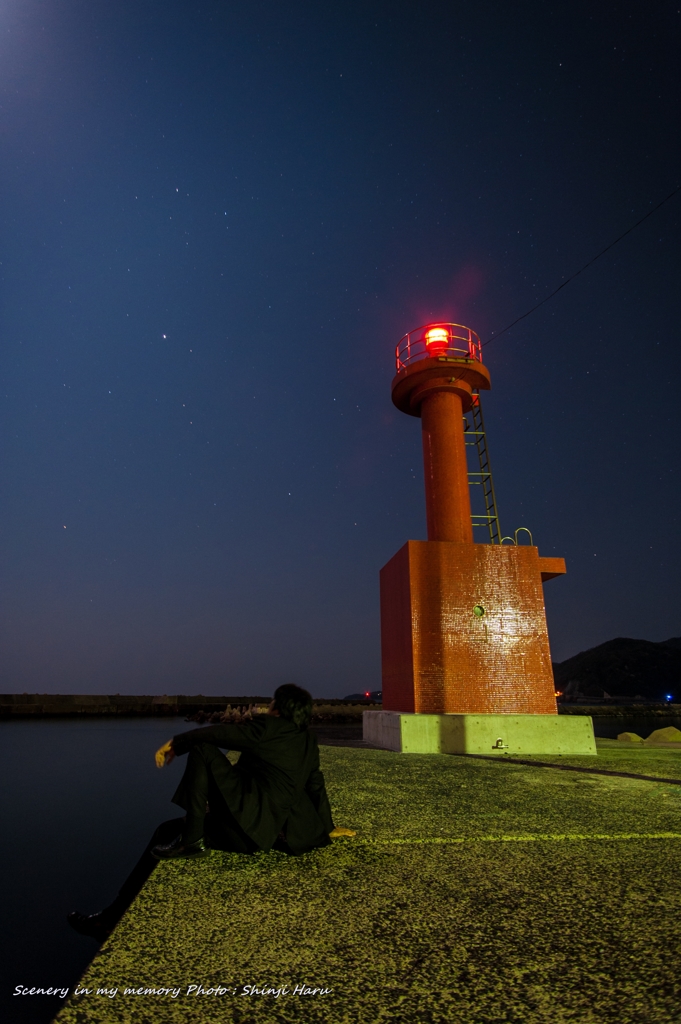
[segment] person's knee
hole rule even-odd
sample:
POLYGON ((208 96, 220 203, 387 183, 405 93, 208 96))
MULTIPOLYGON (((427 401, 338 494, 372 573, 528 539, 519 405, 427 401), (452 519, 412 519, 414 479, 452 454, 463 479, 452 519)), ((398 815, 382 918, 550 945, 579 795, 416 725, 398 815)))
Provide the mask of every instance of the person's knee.
POLYGON ((208 764, 217 757, 222 757, 221 751, 215 744, 203 742, 192 745, 189 752, 189 757, 201 760, 208 764))

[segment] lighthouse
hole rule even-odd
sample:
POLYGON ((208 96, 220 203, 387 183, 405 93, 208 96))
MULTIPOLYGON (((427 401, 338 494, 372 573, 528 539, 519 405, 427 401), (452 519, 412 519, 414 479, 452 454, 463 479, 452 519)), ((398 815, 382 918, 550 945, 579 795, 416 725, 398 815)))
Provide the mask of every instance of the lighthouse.
POLYGON ((476 332, 460 325, 436 322, 409 333, 396 346, 392 401, 401 412, 421 420, 427 540, 408 540, 380 571, 381 634, 383 710, 364 713, 364 737, 377 745, 407 752, 596 753, 591 718, 558 716, 542 585, 567 571, 563 558, 543 557, 532 543, 518 543, 526 532, 507 539, 490 528, 491 543, 475 543, 466 451, 467 414, 475 413, 480 393, 491 388, 490 374, 482 361, 482 346, 476 332))

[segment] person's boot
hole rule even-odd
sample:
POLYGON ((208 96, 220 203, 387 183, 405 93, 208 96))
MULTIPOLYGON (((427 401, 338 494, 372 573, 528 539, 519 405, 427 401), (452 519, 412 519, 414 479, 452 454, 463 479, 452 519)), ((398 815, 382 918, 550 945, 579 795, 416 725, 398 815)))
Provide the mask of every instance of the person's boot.
POLYGON ((94 938, 101 943, 111 934, 112 927, 105 919, 102 913, 86 915, 74 910, 67 915, 67 921, 72 928, 81 934, 87 935, 94 938))
POLYGON ((206 856, 209 852, 202 837, 192 843, 186 844, 180 834, 167 844, 159 844, 152 848, 151 852, 152 856, 158 859, 185 858, 206 856))

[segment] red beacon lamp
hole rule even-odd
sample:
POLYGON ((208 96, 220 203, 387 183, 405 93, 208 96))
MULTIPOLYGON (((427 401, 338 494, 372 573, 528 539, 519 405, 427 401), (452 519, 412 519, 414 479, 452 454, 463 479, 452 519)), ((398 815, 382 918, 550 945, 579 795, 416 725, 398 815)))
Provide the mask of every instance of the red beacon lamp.
POLYGON ((475 543, 473 527, 482 524, 472 515, 469 484, 491 481, 491 472, 469 473, 465 443, 478 446, 484 438, 479 393, 491 387, 489 370, 483 365, 481 340, 472 329, 452 323, 431 323, 405 335, 395 348, 396 374, 392 382, 392 402, 401 412, 421 420, 427 529, 427 540, 408 540, 380 572, 383 710, 364 712, 364 738, 375 745, 406 752, 456 752, 595 753, 592 722, 586 717, 558 716, 542 584, 566 572, 563 558, 541 557, 534 544, 518 544, 519 530, 513 538, 501 538, 496 513, 478 518, 496 522, 489 530, 490 543, 475 543), (474 423, 473 430, 464 419, 468 413, 474 423))
POLYGON ((448 327, 440 326, 435 326, 428 328, 425 332, 424 339, 428 356, 434 358, 445 355, 450 343, 450 335, 448 327))

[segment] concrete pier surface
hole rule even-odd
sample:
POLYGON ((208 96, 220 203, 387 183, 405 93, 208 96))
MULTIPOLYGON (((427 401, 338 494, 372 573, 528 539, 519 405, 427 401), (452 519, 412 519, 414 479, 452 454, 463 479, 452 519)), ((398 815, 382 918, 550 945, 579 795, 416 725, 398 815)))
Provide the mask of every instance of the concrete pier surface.
POLYGON ((56 1020, 61 1024, 232 1022, 236 1024, 354 1024, 358 1022, 489 1024, 656 1024, 681 1019, 677 951, 681 943, 681 750, 642 748, 599 739, 597 757, 484 758, 468 756, 403 754, 359 747, 322 746, 322 758, 336 823, 357 829, 357 838, 335 840, 331 846, 294 859, 278 853, 243 856, 213 851, 203 860, 161 863, 130 910, 96 956, 56 1020))

